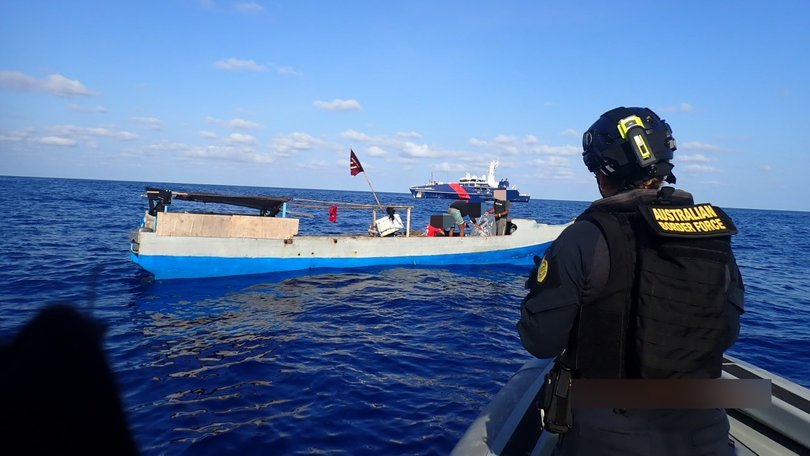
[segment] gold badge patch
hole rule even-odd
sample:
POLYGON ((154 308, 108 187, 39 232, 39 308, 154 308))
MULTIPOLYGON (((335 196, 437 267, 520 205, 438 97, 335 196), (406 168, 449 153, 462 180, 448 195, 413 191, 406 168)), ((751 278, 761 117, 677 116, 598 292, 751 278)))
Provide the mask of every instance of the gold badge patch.
POLYGON ((647 222, 659 235, 675 237, 709 237, 735 235, 737 231, 732 221, 721 209, 708 204, 699 204, 690 206, 646 206, 641 208, 641 212, 647 222))
POLYGON ((544 257, 541 262, 541 263, 538 268, 537 273, 536 280, 538 284, 542 283, 546 277, 547 276, 548 268, 548 262, 545 257, 544 257))

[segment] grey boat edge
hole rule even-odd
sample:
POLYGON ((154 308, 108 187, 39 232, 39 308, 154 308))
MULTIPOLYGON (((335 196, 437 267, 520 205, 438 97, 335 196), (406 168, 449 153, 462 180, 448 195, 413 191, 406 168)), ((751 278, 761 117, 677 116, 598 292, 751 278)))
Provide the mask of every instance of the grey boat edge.
MULTIPOLYGON (((557 435, 543 431, 535 404, 546 373, 551 367, 551 359, 532 359, 518 369, 469 427, 452 450, 451 456, 501 455, 528 454, 535 456, 550 455, 557 440, 557 435)), ((764 408, 740 409, 727 409, 730 425, 730 437, 739 456, 760 455, 810 455, 810 390, 793 382, 731 356, 725 355, 721 379, 763 379, 771 381, 771 406, 764 408)))

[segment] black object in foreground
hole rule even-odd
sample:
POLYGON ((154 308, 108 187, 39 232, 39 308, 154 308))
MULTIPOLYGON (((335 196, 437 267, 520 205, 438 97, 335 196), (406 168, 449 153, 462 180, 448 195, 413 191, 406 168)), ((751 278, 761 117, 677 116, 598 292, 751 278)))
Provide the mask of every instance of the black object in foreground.
POLYGON ((107 363, 102 344, 105 328, 101 323, 82 314, 72 306, 60 304, 46 307, 22 329, 10 344, 4 344, 0 350, 0 438, 4 454, 78 454, 132 455, 139 453, 128 426, 114 375, 107 363))

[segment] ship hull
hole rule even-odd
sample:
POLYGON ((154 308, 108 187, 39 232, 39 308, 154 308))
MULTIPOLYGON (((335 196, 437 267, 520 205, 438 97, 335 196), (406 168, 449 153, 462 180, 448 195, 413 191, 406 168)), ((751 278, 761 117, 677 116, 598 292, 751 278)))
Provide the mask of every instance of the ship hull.
MULTIPOLYGON (((410 192, 414 198, 434 199, 465 199, 482 200, 486 201, 490 200, 494 200, 494 192, 495 188, 487 187, 474 187, 457 184, 436 184, 432 185, 416 186, 410 188, 410 192)), ((507 199, 511 202, 528 202, 531 197, 526 194, 521 194, 518 190, 512 189, 504 189, 507 194, 507 199)))

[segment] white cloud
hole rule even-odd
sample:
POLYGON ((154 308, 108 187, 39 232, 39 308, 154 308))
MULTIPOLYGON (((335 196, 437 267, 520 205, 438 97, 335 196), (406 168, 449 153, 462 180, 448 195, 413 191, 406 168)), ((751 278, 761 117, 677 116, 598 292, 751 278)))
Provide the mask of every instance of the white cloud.
POLYGON ((296 132, 274 138, 271 144, 271 147, 273 151, 288 157, 294 152, 314 149, 326 146, 323 141, 305 133, 296 132))
POLYGON ((372 137, 364 133, 353 130, 349 130, 342 132, 338 135, 347 139, 365 142, 370 142, 374 140, 372 137))
MULTIPOLYGON (((216 160, 226 162, 231 162, 255 164, 266 164, 274 161, 275 157, 270 154, 257 152, 253 147, 240 145, 236 146, 232 145, 218 145, 194 146, 182 143, 175 143, 164 141, 151 144, 142 149, 146 155, 150 155, 155 152, 159 152, 163 154, 169 153, 194 159, 209 160, 216 160)), ((142 151, 140 155, 145 155, 142 151)))
POLYGON ((572 170, 569 158, 560 156, 548 156, 550 157, 539 158, 530 160, 525 167, 533 169, 533 175, 539 178, 550 180, 570 180, 574 179, 576 175, 572 170))
POLYGON ((417 145, 408 140, 421 138, 420 134, 414 131, 406 132, 399 132, 390 137, 382 136, 373 136, 354 130, 348 130, 340 133, 339 136, 348 140, 362 142, 367 144, 371 147, 376 147, 380 150, 388 150, 395 149, 401 151, 403 156, 408 157, 424 157, 433 156, 439 152, 437 148, 425 145, 417 145), (431 149, 433 152, 426 152, 431 149))
POLYGON ((547 165, 558 166, 566 166, 570 163, 569 159, 557 156, 552 156, 545 159, 538 160, 541 162, 545 162, 547 165))
POLYGON ((580 137, 581 135, 578 130, 571 128, 559 132, 561 136, 570 137, 580 137))
POLYGON ((396 137, 406 139, 406 138, 410 138, 417 139, 423 137, 418 132, 412 131, 408 131, 410 132, 400 132, 396 133, 396 137))
POLYGON ((248 163, 271 163, 274 159, 271 155, 256 152, 253 148, 249 147, 219 146, 211 145, 210 146, 186 148, 185 155, 192 158, 208 159, 248 163))
MULTIPOLYGON (((268 151, 259 151, 254 147, 257 141, 253 136, 239 133, 232 133, 222 143, 206 145, 192 145, 164 141, 151 144, 141 149, 145 153, 171 153, 197 160, 214 160, 224 162, 259 164, 265 164, 274 162, 280 158, 290 157, 302 151, 333 146, 319 139, 304 133, 293 133, 274 138, 268 151)), ((199 134, 210 139, 217 139, 216 135, 210 132, 200 131, 199 134)))
POLYGON ((442 162, 433 166, 433 170, 440 172, 455 173, 459 173, 469 171, 466 169, 467 165, 456 162, 442 162))
POLYGON ((224 128, 231 129, 256 129, 261 128, 261 125, 255 122, 238 118, 227 120, 219 119, 211 117, 207 117, 206 120, 207 123, 218 125, 224 128))
POLYGON ((79 95, 84 96, 93 95, 95 94, 85 87, 82 83, 77 80, 72 80, 58 74, 54 74, 49 76, 44 82, 44 87, 46 91, 62 96, 66 96, 79 95))
POLYGON ((256 129, 261 127, 261 125, 255 122, 237 118, 229 120, 225 124, 226 128, 235 129, 256 129))
POLYGON ((0 71, 0 87, 13 90, 32 91, 40 91, 49 93, 59 96, 89 96, 96 95, 77 80, 71 80, 60 74, 54 74, 50 75, 43 80, 39 80, 20 72, 0 71))
POLYGON ((532 135, 526 135, 521 138, 499 134, 491 140, 483 140, 476 138, 472 138, 468 141, 471 146, 487 150, 496 155, 508 155, 531 154, 554 155, 574 155, 581 154, 581 148, 574 146, 552 146, 540 143, 538 139, 532 135))
POLYGON ((519 152, 520 142, 517 138, 511 137, 505 135, 499 134, 489 141, 481 140, 477 138, 472 138, 467 142, 472 146, 480 148, 487 149, 494 151, 499 155, 503 154, 508 155, 515 155, 519 152))
POLYGON ((268 70, 268 67, 258 64, 252 60, 245 60, 234 58, 229 58, 215 62, 214 67, 221 70, 230 71, 252 71, 263 72, 268 70))
POLYGON ((153 117, 132 117, 131 120, 142 125, 143 127, 154 130, 160 130, 162 126, 162 123, 160 119, 153 117))
POLYGON ((701 154, 697 154, 693 155, 676 155, 676 161, 681 162, 695 162, 704 163, 712 161, 712 160, 705 156, 701 154))
POLYGON ((236 133, 231 133, 228 138, 228 142, 232 144, 249 145, 255 144, 256 142, 255 138, 251 135, 236 133))
POLYGON ((318 169, 318 170, 330 167, 330 163, 326 161, 322 160, 309 160, 309 161, 302 163, 298 165, 299 168, 308 169, 318 169))
POLYGON ((293 67, 287 66, 275 67, 268 65, 259 64, 252 60, 244 60, 232 58, 231 58, 215 62, 214 67, 217 69, 228 71, 247 71, 262 72, 273 71, 278 74, 286 76, 295 76, 299 74, 293 67))
POLYGON ((771 165, 762 165, 758 167, 759 170, 763 172, 769 172, 773 171, 773 169, 771 165))
POLYGON ((104 127, 99 127, 91 128, 68 125, 50 127, 50 130, 56 133, 55 136, 66 137, 73 137, 79 139, 86 139, 96 137, 107 137, 117 139, 124 141, 129 141, 138 139, 137 135, 128 131, 116 130, 104 127))
POLYGON ((132 133, 105 127, 88 128, 71 125, 50 126, 41 132, 31 128, 20 130, 0 132, 0 142, 16 142, 47 145, 52 146, 67 146, 72 147, 80 144, 85 148, 99 148, 98 138, 110 138, 122 141, 132 141, 138 139, 138 136, 132 133))
POLYGON ((198 135, 204 138, 211 139, 216 139, 217 137, 216 133, 208 131, 198 131, 198 135))
POLYGON ((182 143, 175 143, 164 140, 144 146, 142 149, 150 152, 154 151, 161 152, 181 152, 185 153, 193 149, 193 147, 182 143))
POLYGON ((313 106, 319 109, 335 111, 362 110, 360 103, 356 100, 352 99, 347 100, 339 99, 335 99, 329 102, 325 101, 314 101, 313 106))
POLYGON ((582 155, 582 148, 579 146, 572 146, 568 145, 558 146, 552 146, 543 144, 532 148, 531 151, 533 153, 549 155, 563 155, 567 156, 574 155, 582 155))
POLYGON ((29 140, 35 133, 35 130, 31 128, 20 130, 0 131, 0 141, 5 142, 21 142, 29 140))
POLYGON ((371 146, 365 149, 364 150, 364 154, 367 155, 374 157, 380 157, 387 156, 388 154, 385 150, 378 146, 371 146))
POLYGON ((53 136, 46 136, 39 139, 38 141, 40 144, 58 146, 67 146, 72 147, 77 145, 79 142, 73 139, 53 136))
POLYGON ((692 173, 714 173, 718 172, 717 169, 711 166, 707 165, 692 164, 682 168, 686 171, 692 173))
POLYGON ((292 76, 300 74, 293 68, 288 66, 284 66, 286 67, 279 67, 275 70, 278 74, 292 76))
POLYGON ((415 144, 411 142, 406 142, 402 147, 402 151, 405 156, 415 158, 425 158, 436 157, 441 156, 440 149, 434 148, 428 145, 424 144, 415 144))
POLYGON ((254 2, 240 2, 235 5, 237 10, 243 13, 260 13, 265 11, 265 8, 258 4, 254 2))
POLYGON ((417 144, 407 139, 417 139, 422 136, 416 132, 410 132, 398 133, 391 137, 381 136, 371 136, 367 134, 353 130, 348 130, 338 134, 343 138, 356 142, 361 142, 368 145, 364 148, 364 153, 374 156, 391 156, 391 152, 398 152, 399 155, 390 158, 399 163, 403 163, 412 164, 414 158, 433 158, 450 155, 458 155, 458 154, 435 146, 424 144, 417 144))

